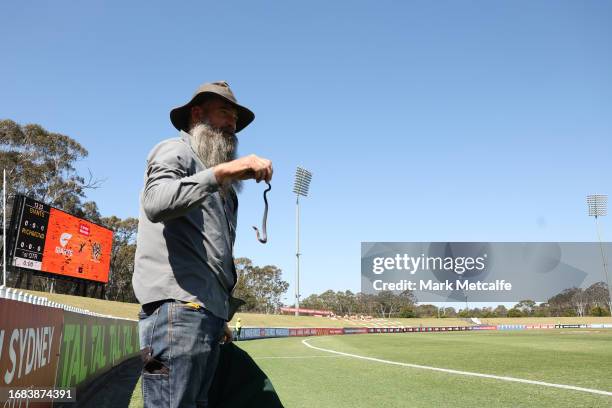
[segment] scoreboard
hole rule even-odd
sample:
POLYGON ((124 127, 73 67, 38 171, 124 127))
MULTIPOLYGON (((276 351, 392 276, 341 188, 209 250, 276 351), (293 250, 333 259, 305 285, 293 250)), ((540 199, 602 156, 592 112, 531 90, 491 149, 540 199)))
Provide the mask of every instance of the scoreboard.
POLYGON ((13 248, 13 265, 23 268, 60 275, 74 277, 104 283, 108 282, 113 235, 113 231, 81 218, 72 215, 27 197, 22 196, 17 222, 17 230, 13 248))

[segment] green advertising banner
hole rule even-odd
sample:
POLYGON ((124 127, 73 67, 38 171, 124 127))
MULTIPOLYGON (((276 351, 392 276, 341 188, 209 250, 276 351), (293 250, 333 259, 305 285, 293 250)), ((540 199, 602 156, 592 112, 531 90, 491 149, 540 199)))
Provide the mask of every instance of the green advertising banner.
POLYGON ((75 389, 79 392, 86 390, 93 380, 132 357, 137 356, 139 349, 138 330, 137 321, 116 318, 92 316, 8 299, 0 299, 0 406, 23 406, 40 407, 63 406, 57 398, 53 404, 51 398, 41 399, 24 396, 9 396, 6 392, 27 388, 66 390, 75 389))
POLYGON ((57 374, 56 386, 60 388, 80 387, 88 383, 99 375, 126 360, 138 354, 139 347, 136 321, 89 316, 68 312, 64 312, 64 325, 59 364, 57 374))

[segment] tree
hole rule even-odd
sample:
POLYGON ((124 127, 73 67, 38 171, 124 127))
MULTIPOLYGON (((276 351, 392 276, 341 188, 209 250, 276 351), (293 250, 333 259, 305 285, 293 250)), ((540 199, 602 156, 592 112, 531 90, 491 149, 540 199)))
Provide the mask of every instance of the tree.
POLYGON ((339 310, 339 314, 342 315, 346 314, 350 316, 354 314, 354 313, 357 308, 357 303, 356 296, 349 289, 344 292, 339 291, 336 293, 339 310))
POLYGON ((288 288, 289 284, 281 279, 282 271, 278 267, 271 265, 267 265, 263 267, 254 266, 251 260, 247 258, 239 258, 235 260, 238 276, 238 280, 234 295, 246 301, 244 310, 268 313, 276 312, 281 305, 281 298, 288 288))
POLYGON ((598 282, 585 289, 585 295, 588 302, 590 304, 594 307, 598 306, 603 308, 607 306, 609 311, 612 306, 610 304, 610 300, 608 288, 606 282, 598 282))
POLYGON ((442 318, 443 317, 455 317, 457 316, 457 312, 456 311, 453 307, 445 307, 443 310, 442 318))
POLYGON ((413 306, 405 306, 400 309, 399 317, 402 318, 416 318, 417 314, 413 306))
POLYGON ((300 301, 300 308, 311 309, 319 310, 323 310, 325 309, 318 295, 316 294, 312 294, 300 301))
POLYGON ((517 304, 513 307, 516 309, 520 310, 523 317, 524 316, 531 316, 536 306, 536 302, 532 300, 528 299, 526 300, 522 300, 517 304))
MULTIPOLYGON (((564 316, 568 313, 567 310, 573 308, 572 299, 579 288, 569 288, 564 290, 560 293, 548 299, 548 303, 552 316, 564 316)), ((573 315, 575 315, 575 311, 573 311, 573 315)))
POLYGON ((584 290, 580 288, 576 288, 571 298, 571 302, 575 310, 577 316, 581 317, 585 315, 585 311, 587 310, 587 304, 588 300, 584 290))
POLYGON ((420 305, 416 307, 416 312, 419 318, 420 317, 437 317, 438 315, 438 309, 436 306, 429 304, 423 304, 425 305, 420 305))
POLYGON ((542 303, 535 307, 533 314, 533 316, 538 317, 549 317, 550 315, 550 308, 548 304, 546 303, 542 303))
POLYGON ((584 316, 593 311, 598 307, 605 309, 610 307, 607 286, 604 282, 597 282, 585 289, 574 287, 566 289, 554 296, 550 298, 546 304, 540 305, 544 308, 547 304, 546 310, 542 310, 540 313, 545 312, 547 316, 584 316))
POLYGON ((402 307, 415 305, 414 304, 416 300, 414 294, 410 291, 407 290, 398 295, 397 295, 390 291, 381 291, 376 295, 374 297, 379 312, 382 318, 390 318, 392 314, 397 313, 402 307))
POLYGON ((88 155, 87 150, 75 140, 65 135, 47 131, 41 126, 36 124, 20 125, 11 120, 0 120, 0 165, 7 169, 7 196, 19 193, 74 214, 80 217, 83 206, 81 201, 85 196, 85 190, 99 187, 101 181, 95 180, 90 173, 88 180, 77 174, 74 164, 88 155))
POLYGON ((109 281, 106 287, 105 296, 107 300, 111 300, 127 302, 138 302, 133 292, 131 282, 134 270, 134 259, 136 248, 136 237, 138 225, 138 220, 135 218, 127 218, 123 220, 115 216, 98 219, 100 223, 113 231, 113 245, 110 264, 109 281))
POLYGON ((507 314, 507 317, 522 317, 524 316, 523 312, 519 309, 515 307, 511 309, 510 309, 507 314))
POLYGON ((237 282, 234 291, 234 296, 244 300, 247 303, 243 306, 244 310, 254 310, 257 305, 256 299, 251 287, 248 285, 249 283, 247 276, 253 268, 252 262, 249 258, 235 258, 235 263, 237 274, 237 282))
POLYGON ((335 313, 340 315, 340 310, 338 304, 336 293, 332 290, 328 290, 319 295, 320 304, 321 303, 324 310, 331 310, 335 313))
POLYGON ((491 307, 483 307, 481 312, 480 317, 485 318, 492 318, 496 317, 496 315, 494 311, 491 307))
POLYGON ((377 302, 374 294, 367 294, 359 292, 356 296, 357 305, 359 313, 371 316, 375 314, 377 307, 377 302))
POLYGON ((590 312, 591 316, 596 316, 600 317, 607 316, 610 314, 605 309, 599 306, 596 306, 592 308, 590 312))
POLYGON ((482 310, 479 308, 472 308, 470 312, 470 317, 482 317, 482 310))
POLYGON ((498 317, 506 317, 508 312, 507 308, 503 305, 498 305, 494 310, 494 314, 498 317))
MULTIPOLYGON (((350 291, 338 291, 328 290, 318 295, 314 293, 301 301, 300 306, 304 308, 327 310, 331 311, 337 315, 348 315, 363 314, 372 316, 377 314, 383 318, 389 318, 394 315, 402 314, 406 314, 408 309, 412 309, 413 313, 417 313, 415 305, 416 299, 412 292, 406 291, 399 294, 389 291, 383 291, 376 294, 354 293, 350 291)), ((429 305, 434 308, 434 316, 437 312, 435 306, 429 305)), ((454 309, 450 309, 454 314, 454 309)))

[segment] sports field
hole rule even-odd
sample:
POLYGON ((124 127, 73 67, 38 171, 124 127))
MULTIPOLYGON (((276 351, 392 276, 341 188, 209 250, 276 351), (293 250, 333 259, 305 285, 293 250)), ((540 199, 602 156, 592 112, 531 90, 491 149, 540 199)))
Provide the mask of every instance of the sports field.
MULTIPOLYGON (((240 342, 240 346, 249 353, 269 376, 286 407, 573 407, 612 407, 612 330, 565 329, 557 330, 502 332, 448 332, 356 335, 271 339, 240 342), (442 368, 448 371, 435 371, 430 368, 442 368), (579 387, 587 390, 576 390, 571 387, 579 387), (527 380, 535 383, 516 381, 527 380)), ((139 383, 133 395, 131 407, 142 406, 139 383)))
MULTIPOLYGON (((239 346, 248 352, 268 375, 286 407, 573 407, 612 407, 612 329, 552 329, 545 330, 367 334, 302 338, 263 339, 239 342, 239 346)), ((348 326, 348 322, 309 317, 275 316, 240 313, 247 326, 280 327, 348 326)), ((135 305, 64 295, 45 295, 55 301, 87 308, 94 311, 133 318, 139 307, 135 305)), ((492 324, 561 323, 610 323, 612 319, 604 318, 545 318, 481 319, 492 324)), ((468 324, 460 319, 395 319, 378 322, 375 326, 402 325, 406 326, 468 324)), ((139 381, 135 388, 126 391, 131 397, 130 407, 143 407, 139 381)), ((131 381, 122 380, 126 384, 135 384, 131 381)))
POLYGON ((612 331, 570 329, 552 331, 419 333, 354 335, 260 340, 240 343, 240 347, 248 351, 270 377, 286 407, 573 407, 612 407, 612 331), (393 364, 392 362, 413 364, 465 372, 507 377, 607 391, 609 395, 536 384, 515 382, 502 379, 471 376, 452 371, 444 372, 393 364), (307 347, 304 342, 312 346, 350 354, 354 356, 341 355, 307 347), (383 361, 363 360, 355 356, 372 357, 383 361))

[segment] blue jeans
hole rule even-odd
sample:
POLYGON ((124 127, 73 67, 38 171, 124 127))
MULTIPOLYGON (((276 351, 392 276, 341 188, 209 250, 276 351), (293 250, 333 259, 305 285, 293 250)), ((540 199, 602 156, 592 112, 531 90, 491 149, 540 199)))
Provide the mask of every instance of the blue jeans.
POLYGON ((139 313, 139 331, 141 355, 143 360, 142 389, 145 408, 207 407, 209 389, 217 365, 219 354, 219 339, 223 332, 224 321, 203 308, 197 309, 178 301, 172 301, 161 304, 150 316, 143 312, 139 313))

